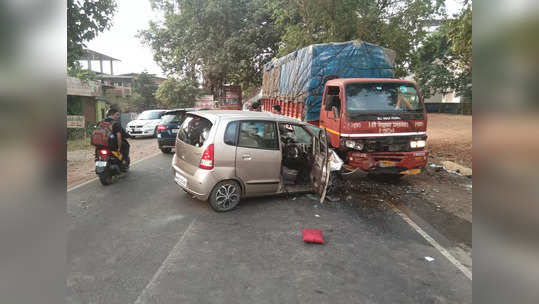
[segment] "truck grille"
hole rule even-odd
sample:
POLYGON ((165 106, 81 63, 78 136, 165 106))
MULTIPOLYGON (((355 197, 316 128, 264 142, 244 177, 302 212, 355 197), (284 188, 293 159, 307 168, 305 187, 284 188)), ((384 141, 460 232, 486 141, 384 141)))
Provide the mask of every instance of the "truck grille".
POLYGON ((369 139, 365 141, 365 146, 364 150, 367 152, 406 152, 411 151, 409 144, 411 138, 407 136, 395 136, 393 137, 387 137, 383 138, 369 139))

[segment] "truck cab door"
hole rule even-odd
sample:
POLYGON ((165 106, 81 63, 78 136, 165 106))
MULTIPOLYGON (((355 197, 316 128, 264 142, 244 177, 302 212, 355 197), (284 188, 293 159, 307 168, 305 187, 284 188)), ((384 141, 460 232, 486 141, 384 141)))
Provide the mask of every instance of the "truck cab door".
POLYGON ((332 147, 339 147, 340 142, 341 122, 341 114, 343 110, 342 100, 343 100, 341 88, 339 86, 327 85, 324 92, 322 104, 320 111, 320 126, 325 129, 327 129, 330 134, 328 134, 332 147))
POLYGON ((313 149, 313 167, 311 171, 311 179, 313 187, 313 191, 318 195, 320 199, 320 204, 324 201, 326 194, 330 173, 329 163, 328 136, 326 129, 321 129, 318 135, 318 138, 314 138, 313 149))

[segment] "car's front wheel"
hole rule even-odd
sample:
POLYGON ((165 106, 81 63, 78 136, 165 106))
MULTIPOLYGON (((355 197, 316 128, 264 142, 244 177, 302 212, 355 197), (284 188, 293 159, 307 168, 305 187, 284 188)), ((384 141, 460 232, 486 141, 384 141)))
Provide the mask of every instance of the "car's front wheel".
POLYGON ((212 208, 216 211, 221 212, 229 211, 235 208, 238 204, 241 198, 241 187, 237 182, 229 180, 231 181, 224 181, 217 184, 212 191, 209 199, 209 203, 212 208))
POLYGON ((161 148, 162 153, 163 153, 167 154, 171 152, 171 148, 161 148))

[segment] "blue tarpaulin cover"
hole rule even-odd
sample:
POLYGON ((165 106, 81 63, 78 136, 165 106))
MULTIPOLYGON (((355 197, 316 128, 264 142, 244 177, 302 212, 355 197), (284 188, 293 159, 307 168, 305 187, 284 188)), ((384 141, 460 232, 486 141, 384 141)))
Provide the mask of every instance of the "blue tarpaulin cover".
POLYGON ((350 42, 318 44, 303 48, 266 64, 263 77, 262 94, 264 98, 275 98, 305 103, 305 120, 318 120, 322 95, 325 83, 329 76, 339 78, 392 78, 395 55, 395 51, 366 42, 355 40, 350 42))

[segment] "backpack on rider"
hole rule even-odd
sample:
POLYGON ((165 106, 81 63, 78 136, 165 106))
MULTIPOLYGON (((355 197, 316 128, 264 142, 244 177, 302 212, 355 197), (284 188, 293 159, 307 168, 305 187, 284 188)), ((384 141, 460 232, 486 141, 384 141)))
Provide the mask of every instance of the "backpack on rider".
POLYGON ((101 121, 93 132, 91 138, 91 144, 97 147, 104 147, 109 148, 110 144, 109 143, 109 139, 115 136, 112 134, 112 130, 114 122, 112 121, 108 122, 106 121, 101 121))

